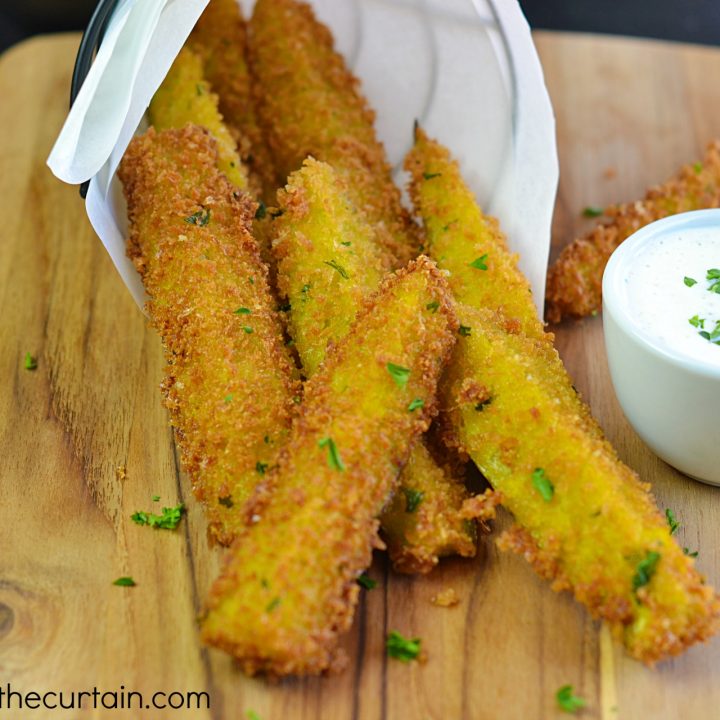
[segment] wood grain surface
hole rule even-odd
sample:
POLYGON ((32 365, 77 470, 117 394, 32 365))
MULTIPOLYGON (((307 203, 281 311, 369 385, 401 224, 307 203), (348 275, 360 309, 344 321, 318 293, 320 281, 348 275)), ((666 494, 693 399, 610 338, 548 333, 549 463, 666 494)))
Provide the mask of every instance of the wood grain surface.
MULTIPOLYGON (((479 720, 544 720, 563 716, 555 707, 555 690, 568 683, 589 702, 580 717, 607 720, 709 720, 720 717, 720 639, 651 670, 631 661, 569 596, 553 594, 519 558, 497 552, 493 539, 509 519, 502 517, 474 561, 448 560, 428 578, 398 577, 379 556, 371 571, 379 586, 364 594, 353 629, 343 641, 352 663, 340 677, 271 683, 243 678, 226 655, 200 646, 195 617, 218 565, 219 551, 208 547, 202 515, 179 468, 174 443, 158 390, 163 368, 160 342, 130 298, 87 221, 77 190, 54 180, 44 162, 64 118, 77 36, 56 36, 29 41, 0 57, 0 660, 0 686, 22 691, 118 691, 209 692, 210 710, 0 711, 0 717, 66 718, 183 717, 218 720, 244 718, 251 709, 263 720, 479 720), (155 493, 167 504, 186 501, 190 513, 174 533, 133 525, 132 512, 152 508, 155 493), (405 665, 384 657, 384 636, 391 629, 422 637, 428 663, 405 665), (430 604, 431 596, 452 586, 462 602, 447 610, 430 604), (124 589, 110 584, 120 575, 133 575, 138 587, 124 589), (22 368, 26 351, 39 358, 36 372, 22 368)), ((706 142, 720 131, 720 51, 643 41, 538 33, 536 37, 557 116, 561 179, 554 230, 555 251, 590 223, 579 215, 583 207, 642 196, 646 186, 670 176, 679 164, 699 158, 706 142)), ((700 551, 698 562, 710 581, 720 585, 720 491, 686 479, 652 455, 627 424, 616 403, 606 367, 600 318, 561 327, 557 342, 570 372, 623 459, 653 483, 660 507, 672 507, 682 523, 679 542, 700 551)))

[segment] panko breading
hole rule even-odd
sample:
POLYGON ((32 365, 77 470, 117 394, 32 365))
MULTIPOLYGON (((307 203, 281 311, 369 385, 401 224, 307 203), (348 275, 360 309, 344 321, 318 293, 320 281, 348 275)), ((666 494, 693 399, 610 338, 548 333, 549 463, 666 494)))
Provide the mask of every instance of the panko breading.
POLYGON ((409 163, 413 172, 411 192, 428 231, 430 254, 438 253, 439 267, 449 269, 462 332, 441 385, 441 408, 448 443, 471 457, 499 495, 501 503, 514 514, 518 526, 502 538, 502 544, 523 554, 542 576, 553 580, 554 589, 569 589, 596 616, 606 619, 633 656, 651 664, 715 633, 720 615, 720 601, 673 539, 647 488, 619 459, 575 391, 549 336, 543 335, 526 285, 512 277, 519 274, 510 255, 502 247, 478 246, 487 257, 471 268, 481 275, 476 286, 464 279, 467 256, 462 244, 475 241, 480 232, 472 222, 482 215, 470 213, 467 234, 456 232, 457 248, 447 244, 447 217, 466 217, 469 192, 458 192, 459 179, 453 164, 432 162, 441 156, 421 133, 409 163))
POLYGON ((272 159, 257 120, 251 80, 247 60, 247 30, 237 0, 210 0, 188 40, 188 46, 202 57, 205 76, 219 97, 219 109, 236 140, 241 159, 249 171, 251 191, 269 202, 274 199, 274 194, 279 184, 274 168, 272 159))
MULTIPOLYGON (((327 349, 345 337, 363 301, 378 289, 387 270, 387 258, 376 245, 373 229, 353 206, 339 177, 330 166, 310 158, 303 165, 302 169, 292 174, 285 190, 279 192, 278 199, 282 214, 273 223, 275 234, 274 247, 278 268, 278 284, 280 292, 290 304, 289 329, 307 377, 311 377, 324 360, 327 349)), ((400 489, 380 520, 395 569, 407 572, 428 572, 436 565, 440 556, 456 553, 467 557, 475 554, 475 526, 460 516, 462 506, 468 495, 463 483, 435 462, 424 443, 419 442, 413 447, 408 463, 400 476, 400 489)))
POLYGON ((401 203, 399 190, 393 183, 383 147, 376 137, 374 126, 374 114, 359 91, 359 81, 348 70, 341 56, 333 50, 333 38, 328 29, 316 19, 310 7, 296 0, 257 0, 249 26, 250 61, 258 98, 258 114, 278 171, 283 178, 299 168, 307 156, 329 163, 346 179, 353 203, 365 213, 369 222, 375 226, 380 241, 402 266, 419 252, 419 232, 401 203))
POLYGON ((546 297, 546 317, 548 322, 556 323, 567 317, 583 317, 600 311, 602 304, 602 276, 610 255, 623 241, 640 228, 654 221, 677 213, 720 206, 720 140, 709 144, 704 161, 682 167, 678 175, 664 184, 650 189, 642 201, 611 206, 603 212, 611 221, 597 225, 587 236, 579 238, 563 249, 548 273, 546 297))
POLYGON ((213 586, 202 625, 202 639, 235 655, 246 673, 265 672, 275 675, 320 673, 338 663, 337 636, 350 627, 359 589, 355 579, 369 566, 373 547, 380 547, 377 516, 395 488, 397 475, 406 461, 414 438, 427 429, 435 408, 436 383, 455 338, 457 325, 446 281, 431 261, 423 257, 383 283, 381 290, 361 310, 349 334, 337 344, 316 374, 306 383, 304 401, 287 445, 281 452, 277 470, 267 477, 267 492, 258 493, 254 510, 256 521, 230 549, 222 574, 213 586), (425 404, 415 412, 408 412, 408 404, 417 397, 425 404), (435 313, 426 307, 438 303, 435 313))
POLYGON ((425 252, 431 255, 441 268, 450 271, 449 283, 454 295, 472 307, 491 307, 497 310, 510 330, 521 330, 532 337, 545 338, 543 323, 539 319, 529 283, 517 267, 517 256, 510 253, 497 219, 483 214, 472 192, 463 181, 457 162, 453 160, 445 147, 428 137, 422 129, 416 126, 414 146, 406 157, 405 166, 411 175, 410 194, 417 212, 423 218, 427 234, 425 252))
POLYGON ((648 485, 640 482, 635 473, 620 461, 598 427, 591 434, 585 427, 594 422, 575 391, 555 349, 546 341, 504 332, 492 312, 457 306, 461 322, 472 328, 470 336, 460 337, 443 383, 441 400, 454 444, 468 454, 502 497, 501 503, 512 512, 518 525, 500 539, 500 544, 523 555, 542 577, 552 580, 554 590, 570 589, 595 617, 604 618, 632 656, 649 664, 683 651, 687 646, 706 639, 719 629, 720 600, 671 536, 667 522, 656 507, 648 485))
POLYGON ((236 187, 245 190, 249 188, 247 171, 240 159, 235 142, 218 109, 218 98, 204 77, 202 59, 187 47, 182 49, 174 61, 167 75, 153 97, 148 110, 149 120, 152 126, 158 131, 181 128, 190 123, 204 127, 210 132, 217 142, 218 167, 236 187))
POLYGON ((299 389, 291 378, 291 366, 282 341, 281 328, 267 283, 267 273, 248 228, 256 206, 245 195, 235 189, 216 167, 216 143, 206 131, 194 125, 181 129, 147 133, 131 142, 119 170, 128 204, 131 231, 128 251, 142 277, 149 296, 148 311, 163 340, 168 363, 164 389, 186 469, 191 476, 194 492, 205 505, 212 532, 220 542, 228 543, 244 525, 243 505, 265 473, 275 464, 276 452, 287 437, 299 389))

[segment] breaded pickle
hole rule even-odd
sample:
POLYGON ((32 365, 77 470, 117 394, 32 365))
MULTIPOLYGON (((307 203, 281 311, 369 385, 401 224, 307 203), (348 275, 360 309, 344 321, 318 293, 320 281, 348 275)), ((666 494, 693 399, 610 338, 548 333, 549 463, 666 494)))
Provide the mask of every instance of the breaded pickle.
POLYGON ((202 58, 186 46, 179 53, 165 78, 153 97, 148 110, 150 123, 158 131, 174 128, 179 129, 190 123, 204 127, 212 134, 217 143, 218 167, 236 187, 245 190, 249 188, 247 171, 240 159, 235 141, 218 109, 218 97, 212 90, 204 75, 202 58))
POLYGON ((419 246, 418 230, 401 203, 399 190, 393 182, 383 146, 377 139, 374 128, 374 114, 359 90, 359 82, 347 68, 342 57, 334 50, 332 37, 328 29, 316 19, 310 6, 296 0, 257 0, 249 25, 249 43, 251 67, 256 84, 259 119, 280 176, 284 178, 299 168, 308 155, 330 164, 347 180, 352 200, 374 226, 381 242, 401 266, 417 254, 419 246))
POLYGON ((261 196, 268 202, 273 201, 275 191, 280 183, 276 177, 272 159, 257 120, 250 73, 247 61, 247 29, 237 0, 210 0, 189 38, 187 45, 202 57, 205 77, 219 97, 219 108, 226 124, 237 141, 238 149, 242 162, 248 169, 252 193, 261 196))
MULTIPOLYGON (((387 259, 376 245, 372 228, 354 207, 341 180, 330 166, 312 159, 305 160, 302 169, 291 174, 287 187, 277 195, 282 213, 273 223, 275 234, 274 248, 278 269, 278 284, 281 295, 290 303, 289 329, 307 377, 311 377, 322 363, 329 348, 345 336, 365 298, 377 290, 387 269, 387 259)), ((423 441, 414 444, 408 463, 400 476, 400 490, 380 520, 395 569, 407 572, 428 572, 436 565, 440 556, 455 554, 472 557, 475 553, 475 527, 461 517, 461 508, 468 495, 462 482, 434 461, 423 441)))
POLYGON ((420 133, 410 161, 413 176, 411 192, 428 231, 431 254, 439 252, 438 263, 451 272, 450 280, 458 305, 461 334, 441 387, 441 415, 448 443, 469 455, 499 494, 503 505, 514 514, 517 524, 500 542, 529 559, 540 575, 552 580, 554 589, 570 589, 594 616, 605 619, 633 657, 650 663, 678 653, 692 643, 705 639, 718 630, 720 601, 670 535, 668 525, 655 506, 648 485, 640 483, 635 473, 622 463, 576 393, 549 336, 542 334, 526 285, 515 281, 506 268, 514 268, 514 259, 501 247, 482 246, 486 268, 471 267, 479 273, 478 285, 466 281, 462 243, 472 242, 479 234, 473 221, 480 213, 466 215, 470 192, 458 192, 459 177, 447 163, 438 163, 436 145, 420 133), (467 234, 460 230, 454 235, 458 246, 447 245, 445 228, 449 217, 469 217, 467 234))
POLYGON ((230 549, 222 574, 212 587, 202 628, 202 639, 233 654, 247 674, 263 671, 276 675, 320 673, 338 663, 337 637, 350 626, 359 591, 356 578, 370 565, 372 548, 380 546, 377 517, 396 487, 397 474, 406 462, 414 439, 426 429, 435 410, 436 383, 456 336, 456 321, 445 279, 427 258, 421 258, 389 278, 359 313, 351 331, 333 348, 324 364, 306 384, 304 400, 287 445, 281 451, 277 469, 266 478, 268 492, 258 494, 253 512, 255 521, 230 549), (409 413, 408 404, 417 397, 424 406, 409 413), (426 307, 438 303, 435 313, 426 307))
POLYGON ((651 664, 715 633, 720 615, 720 601, 670 534, 666 519, 658 510, 647 486, 619 459, 598 428, 589 433, 585 426, 594 421, 575 391, 556 351, 549 342, 505 332, 491 311, 458 306, 461 322, 471 328, 470 334, 459 339, 442 388, 442 406, 449 409, 444 421, 450 424, 452 441, 471 456, 518 522, 499 542, 527 558, 542 577, 552 580, 554 589, 569 589, 595 616, 606 620, 632 656, 651 664))
POLYGON ((543 325, 538 316, 529 283, 517 267, 517 256, 509 252, 505 238, 496 219, 483 213, 472 192, 463 181, 457 162, 453 160, 445 147, 428 137, 424 130, 416 127, 414 148, 407 155, 405 166, 411 175, 410 192, 416 210, 424 221, 427 235, 425 251, 435 259, 439 267, 450 272, 449 282, 454 295, 472 307, 490 307, 498 311, 504 321, 532 337, 545 337, 543 325))
POLYGON ((163 341, 168 364, 163 386, 185 467, 190 475, 196 496, 205 504, 212 532, 219 541, 229 543, 244 524, 243 504, 274 463, 277 450, 287 436, 299 389, 291 378, 291 365, 282 341, 281 328, 267 283, 267 272, 248 227, 256 207, 246 195, 236 190, 216 167, 216 144, 208 132, 194 125, 179 130, 149 131, 131 142, 119 170, 127 201, 131 228, 128 251, 142 277, 150 299, 147 310, 163 341))
POLYGON ((709 144, 703 161, 683 167, 676 176, 661 185, 650 189, 643 200, 610 206, 603 213, 610 220, 599 224, 588 234, 574 241, 564 248, 548 273, 546 297, 546 317, 549 322, 556 323, 567 317, 583 317, 600 311, 602 304, 602 276, 610 255, 623 241, 640 228, 658 219, 682 212, 720 206, 720 140, 709 144))

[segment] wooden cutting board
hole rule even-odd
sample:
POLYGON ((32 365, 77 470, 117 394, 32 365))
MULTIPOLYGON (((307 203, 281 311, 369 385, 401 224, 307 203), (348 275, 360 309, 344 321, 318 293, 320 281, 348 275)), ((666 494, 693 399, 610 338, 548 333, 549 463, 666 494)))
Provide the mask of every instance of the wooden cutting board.
MULTIPOLYGON (((630 660, 570 597, 551 592, 521 559, 497 552, 493 539, 509 520, 503 516, 474 561, 448 560, 426 579, 392 575, 381 556, 371 571, 379 586, 364 594, 353 629, 343 642, 352 661, 343 675, 327 679, 291 680, 275 685, 243 677, 224 654, 199 645, 195 616, 218 565, 218 551, 208 547, 202 515, 179 468, 172 436, 158 390, 163 365, 160 342, 130 298, 87 221, 77 190, 55 180, 43 164, 66 113, 70 73, 79 37, 59 36, 31 40, 0 57, 0 687, 24 691, 141 691, 148 702, 152 692, 209 692, 211 710, 126 712, 0 711, 2 717, 61 717, 245 718, 251 709, 263 720, 485 719, 528 720, 562 717, 553 700, 558 687, 569 683, 589 702, 582 718, 637 720, 708 719, 720 717, 720 638, 652 671, 630 660), (185 500, 190 512, 175 533, 133 525, 128 516, 138 509, 150 509, 154 493, 169 505, 185 500), (422 637, 428 663, 405 665, 384 657, 383 638, 390 629, 422 637), (457 590, 461 605, 446 610, 430 604, 430 597, 449 586, 457 590), (110 585, 120 575, 132 575, 139 585, 129 589, 110 585), (39 357, 35 373, 22 369, 27 351, 39 357)), ((579 215, 583 207, 640 197, 647 185, 667 178, 681 163, 699 158, 706 142, 720 131, 720 50, 634 40, 536 33, 557 117, 561 178, 554 233, 557 249, 590 224, 579 215)), ((616 403, 606 367, 600 317, 560 328, 557 342, 570 372, 623 459, 653 483, 660 507, 672 507, 680 520, 679 542, 699 551, 698 564, 712 582, 720 585, 720 491, 688 480, 652 455, 628 426, 616 403)))

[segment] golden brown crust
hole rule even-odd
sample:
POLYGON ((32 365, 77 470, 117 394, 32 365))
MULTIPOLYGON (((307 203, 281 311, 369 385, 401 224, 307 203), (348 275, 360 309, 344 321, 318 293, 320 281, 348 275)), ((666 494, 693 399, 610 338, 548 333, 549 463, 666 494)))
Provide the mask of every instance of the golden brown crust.
POLYGON ((118 171, 127 199, 131 232, 127 250, 141 275, 150 298, 148 311, 163 340, 168 364, 163 387, 185 466, 192 479, 194 493, 205 504, 212 533, 220 542, 227 543, 244 527, 242 508, 265 470, 273 464, 277 450, 287 436, 298 390, 282 340, 281 329, 267 283, 267 272, 248 229, 256 207, 248 195, 238 192, 216 168, 216 144, 206 130, 190 125, 181 130, 153 131, 133 140, 118 171))
POLYGON ((347 179, 353 201, 375 227, 382 245, 398 262, 396 267, 400 267, 417 254, 420 242, 418 229, 402 205, 398 188, 394 185, 383 146, 375 137, 374 114, 359 90, 359 81, 347 68, 342 57, 334 50, 332 37, 328 29, 316 19, 308 4, 294 0, 257 0, 249 26, 250 63, 256 83, 258 115, 279 174, 283 179, 299 168, 307 156, 326 162, 347 179))
POLYGON ((202 630, 203 640, 233 654, 247 673, 314 674, 326 671, 335 661, 337 636, 350 626, 359 591, 355 578, 370 565, 372 548, 379 545, 377 516, 395 487, 398 471, 406 461, 413 438, 425 430, 436 410, 435 391, 441 368, 454 341, 456 319, 445 280, 429 260, 422 258, 385 282, 378 294, 366 302, 349 334, 336 345, 319 371, 307 382, 304 401, 289 440, 279 458, 277 471, 267 476, 254 504, 255 523, 230 550, 222 574, 211 589, 202 630), (399 386, 386 366, 390 361, 410 370, 405 387, 399 386), (422 397, 425 406, 413 414, 406 409, 412 397, 422 397), (331 438, 343 469, 332 458, 327 438, 331 438), (427 302, 438 302, 439 308, 435 314, 426 309, 427 302))
POLYGON ((664 184, 651 188, 642 201, 610 206, 604 213, 611 220, 598 225, 589 233, 564 248, 548 273, 546 296, 546 321, 556 323, 567 317, 584 317, 600 311, 602 304, 602 276, 610 255, 628 237, 642 227, 658 219, 686 211, 720 206, 720 140, 709 144, 703 162, 684 166, 677 175, 664 184))

